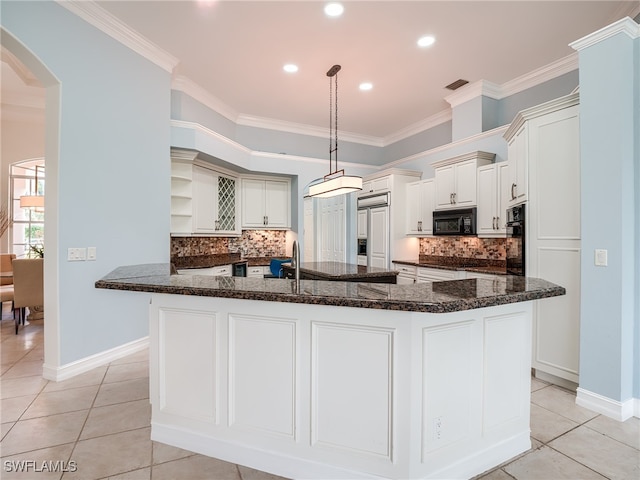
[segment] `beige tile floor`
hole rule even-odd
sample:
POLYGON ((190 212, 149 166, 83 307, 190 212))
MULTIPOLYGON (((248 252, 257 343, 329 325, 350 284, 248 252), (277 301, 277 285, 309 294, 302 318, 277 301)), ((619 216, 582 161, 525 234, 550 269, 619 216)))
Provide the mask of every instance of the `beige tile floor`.
MULTIPOLYGON (((5 308, 0 333, 0 439, 0 479, 49 479, 188 480, 274 480, 280 477, 150 441, 150 409, 148 397, 148 370, 147 351, 138 353, 65 381, 56 383, 42 379, 43 345, 43 323, 37 319, 14 335, 12 316, 5 308), (43 471, 43 462, 60 461, 69 468, 74 461, 77 471, 25 473, 8 472, 20 460, 32 460, 43 471)), ((480 477, 484 480, 567 479, 640 479, 640 420, 636 418, 620 423, 575 405, 575 394, 533 378, 531 401, 531 433, 533 449, 480 477)))

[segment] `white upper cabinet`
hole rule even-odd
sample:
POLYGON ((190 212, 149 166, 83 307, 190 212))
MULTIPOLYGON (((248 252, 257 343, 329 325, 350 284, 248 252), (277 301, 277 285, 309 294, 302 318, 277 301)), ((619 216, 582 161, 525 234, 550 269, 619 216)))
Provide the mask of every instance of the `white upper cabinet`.
POLYGON ((368 221, 367 223, 368 216, 366 210, 358 210, 357 215, 357 239, 366 239, 368 232, 368 221))
POLYGON ((509 205, 514 205, 522 203, 526 201, 528 197, 528 183, 529 129, 528 124, 525 123, 518 128, 511 137, 507 139, 508 145, 509 185, 509 205))
POLYGON ((242 228, 253 229, 285 229, 291 227, 291 198, 290 179, 241 178, 242 204, 242 228))
POLYGON ((478 199, 477 212, 477 231, 479 237, 504 237, 506 234, 506 211, 510 196, 510 185, 509 166, 507 162, 503 162, 484 166, 477 168, 477 195, 478 199))
POLYGON ((478 151, 441 161, 435 162, 432 165, 435 170, 435 209, 439 210, 443 209, 466 208, 477 206, 477 186, 476 173, 479 166, 491 164, 494 160, 496 154, 478 151))
POLYGON ((217 170, 215 166, 196 160, 197 152, 191 151, 172 150, 171 197, 171 234, 178 235, 203 234, 216 235, 240 235, 239 223, 237 217, 238 185, 237 178, 232 175, 217 170))
POLYGON ((434 179, 429 179, 407 184, 407 227, 406 231, 407 235, 412 235, 416 236, 425 235, 432 235, 433 231, 433 223, 434 197, 435 183, 434 179))
POLYGON ((371 180, 363 181, 363 186, 362 190, 358 192, 358 196, 366 196, 375 193, 389 191, 391 190, 391 176, 382 176, 384 177, 376 178, 371 180))

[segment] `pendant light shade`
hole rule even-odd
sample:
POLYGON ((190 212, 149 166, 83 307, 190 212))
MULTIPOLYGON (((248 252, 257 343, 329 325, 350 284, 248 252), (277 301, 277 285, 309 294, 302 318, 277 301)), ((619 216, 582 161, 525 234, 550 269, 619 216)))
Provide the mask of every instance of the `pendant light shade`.
POLYGON ((20 196, 20 208, 30 208, 43 209, 45 205, 44 199, 44 195, 38 195, 38 168, 44 168, 41 166, 36 164, 35 169, 35 190, 34 194, 20 196))
POLYGON ((338 121, 337 110, 337 74, 341 67, 340 65, 335 65, 326 73, 329 78, 330 90, 330 137, 329 160, 330 171, 328 175, 325 175, 322 181, 309 186, 308 197, 316 197, 323 198, 330 197, 357 191, 362 189, 362 178, 357 176, 351 176, 345 175, 344 170, 338 170, 337 157, 338 146, 337 133, 337 125, 338 121), (333 90, 335 84, 335 113, 333 110, 333 90), (333 163, 335 157, 335 170, 333 170, 333 163))

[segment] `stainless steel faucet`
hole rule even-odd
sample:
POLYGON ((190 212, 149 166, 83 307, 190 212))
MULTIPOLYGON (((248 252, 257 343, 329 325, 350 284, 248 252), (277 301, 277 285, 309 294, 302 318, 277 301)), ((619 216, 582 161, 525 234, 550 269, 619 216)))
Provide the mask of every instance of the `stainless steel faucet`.
POLYGON ((295 270, 296 290, 298 293, 300 290, 300 255, 298 241, 294 239, 292 249, 292 266, 295 270))

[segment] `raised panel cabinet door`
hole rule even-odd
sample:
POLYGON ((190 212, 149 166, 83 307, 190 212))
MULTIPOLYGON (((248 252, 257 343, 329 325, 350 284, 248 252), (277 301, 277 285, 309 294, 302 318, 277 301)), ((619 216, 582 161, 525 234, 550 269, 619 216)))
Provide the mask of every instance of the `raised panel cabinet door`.
POLYGON ((455 165, 455 180, 454 201, 454 205, 461 208, 475 206, 477 202, 476 180, 477 164, 475 160, 470 160, 455 165))
POLYGON ((193 166, 193 228, 195 233, 213 233, 216 231, 217 209, 217 174, 210 170, 197 166, 193 166))
POLYGON ((502 162, 496 165, 496 169, 497 197, 496 218, 497 232, 500 234, 506 235, 506 222, 507 220, 506 213, 509 203, 510 188, 509 167, 508 162, 502 162))
POLYGON ((242 179, 242 223, 243 227, 252 227, 265 228, 265 211, 264 207, 265 189, 265 184, 264 180, 246 179, 242 179))
POLYGON ((496 191, 496 165, 490 165, 481 167, 477 169, 477 229, 478 235, 493 235, 496 231, 496 200, 497 196, 496 191))
POLYGON ((367 234, 368 224, 367 226, 368 210, 358 210, 357 217, 357 238, 362 239, 367 239, 367 234))
POLYGON ((285 181, 275 181, 267 180, 265 183, 265 198, 264 202, 265 208, 266 223, 267 227, 277 227, 281 228, 290 226, 290 192, 289 183, 285 181))
POLYGON ((436 208, 451 208, 454 206, 452 197, 455 187, 455 171, 454 164, 435 169, 435 192, 436 208))
POLYGON ((509 186, 509 203, 511 206, 527 199, 527 172, 528 156, 527 125, 525 124, 515 135, 508 144, 509 186))
POLYGON ((421 193, 422 225, 422 234, 432 235, 433 231, 433 211, 435 208, 435 182, 432 178, 421 183, 421 193))
POLYGON ((421 199, 422 193, 420 182, 408 184, 406 188, 407 202, 407 206, 406 233, 412 235, 420 234, 424 226, 422 223, 422 203, 421 199))
POLYGON ((388 268, 389 264, 389 212, 388 207, 378 207, 370 209, 370 237, 368 241, 368 246, 371 250, 371 266, 383 268, 388 268))

